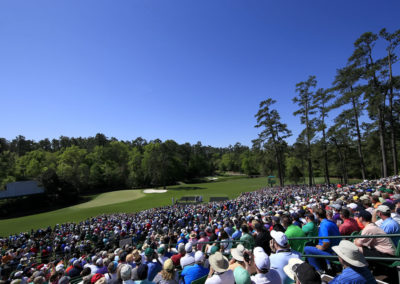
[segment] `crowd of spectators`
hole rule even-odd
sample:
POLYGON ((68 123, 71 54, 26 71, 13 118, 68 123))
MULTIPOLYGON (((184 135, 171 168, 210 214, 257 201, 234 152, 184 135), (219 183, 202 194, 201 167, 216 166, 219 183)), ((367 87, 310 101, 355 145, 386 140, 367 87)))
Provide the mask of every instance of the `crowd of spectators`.
POLYGON ((374 275, 387 274, 387 282, 398 283, 397 272, 377 261, 366 261, 364 256, 394 257, 399 240, 397 236, 387 237, 388 234, 400 234, 400 176, 393 177, 344 186, 339 185, 293 186, 266 188, 257 191, 244 193, 234 200, 210 203, 192 204, 181 204, 160 208, 154 208, 131 214, 114 214, 98 216, 79 223, 68 223, 0 238, 1 253, 0 282, 13 284, 42 283, 61 284, 75 283, 85 284, 190 283, 202 278, 206 284, 223 283, 321 283, 325 281, 331 283, 376 283, 374 275), (352 234, 371 235, 383 235, 379 238, 333 239, 329 236, 347 236, 352 234), (338 256, 339 262, 331 261, 325 258, 311 257, 305 258, 301 255, 315 255, 338 256), (290 238, 304 237, 296 240, 290 238), (317 236, 321 239, 311 239, 317 236))

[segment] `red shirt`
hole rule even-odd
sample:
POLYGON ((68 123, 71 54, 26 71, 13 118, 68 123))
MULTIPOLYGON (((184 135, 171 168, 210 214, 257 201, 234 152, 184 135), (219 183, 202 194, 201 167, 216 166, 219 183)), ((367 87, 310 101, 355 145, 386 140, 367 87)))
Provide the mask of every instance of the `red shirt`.
POLYGON ((358 225, 356 220, 352 218, 348 218, 350 219, 345 219, 342 225, 340 225, 339 230, 341 235, 351 235, 351 233, 360 231, 360 229, 358 225))
POLYGON ((173 255, 171 258, 172 261, 175 266, 179 266, 180 264, 180 259, 182 258, 182 254, 180 253, 173 255))

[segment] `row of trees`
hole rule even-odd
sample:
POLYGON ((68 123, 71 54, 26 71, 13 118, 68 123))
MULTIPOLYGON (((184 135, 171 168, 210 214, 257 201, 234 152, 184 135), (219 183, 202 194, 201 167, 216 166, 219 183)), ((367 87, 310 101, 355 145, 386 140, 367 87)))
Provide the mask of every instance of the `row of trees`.
POLYGON ((370 32, 364 33, 354 42, 354 49, 345 67, 338 69, 332 85, 327 88, 317 88, 317 81, 315 76, 311 76, 305 81, 296 84, 296 96, 292 99, 299 109, 292 114, 299 117, 304 128, 294 145, 288 146, 284 139, 291 135, 286 125, 282 123, 278 112, 270 107, 276 102, 270 98, 260 103, 260 109, 256 115, 257 121, 256 127, 263 129, 254 143, 260 150, 272 152, 275 160, 275 167, 282 185, 286 174, 295 179, 308 176, 308 184, 313 184, 313 176, 322 172, 326 182, 330 183, 330 177, 333 173, 347 182, 349 177, 360 177, 364 179, 372 177, 386 177, 390 174, 398 175, 398 139, 400 106, 399 102, 400 76, 393 76, 393 66, 398 60, 396 49, 400 43, 400 30, 390 33, 383 29, 377 34, 370 32), (326 120, 329 113, 335 109, 341 110, 339 115, 334 118, 334 123, 328 127, 326 120), (377 48, 377 43, 386 47, 384 51, 377 48), (288 160, 290 164, 287 171, 283 170, 288 160))
POLYGON ((114 138, 108 138, 103 134, 98 134, 94 137, 84 138, 71 138, 63 136, 50 142, 48 138, 35 142, 20 135, 11 141, 0 137, 0 182, 3 187, 6 183, 14 181, 35 179, 41 181, 49 191, 56 191, 60 188, 67 188, 70 192, 72 187, 78 192, 85 192, 95 190, 169 185, 181 181, 192 181, 202 177, 213 175, 217 171, 228 171, 243 172, 249 174, 258 174, 260 170, 255 161, 254 155, 249 148, 238 143, 226 148, 217 148, 209 146, 204 146, 199 142, 193 145, 186 143, 180 145, 172 140, 162 141, 158 139, 150 141, 146 141, 140 137, 132 141, 119 141, 114 138))

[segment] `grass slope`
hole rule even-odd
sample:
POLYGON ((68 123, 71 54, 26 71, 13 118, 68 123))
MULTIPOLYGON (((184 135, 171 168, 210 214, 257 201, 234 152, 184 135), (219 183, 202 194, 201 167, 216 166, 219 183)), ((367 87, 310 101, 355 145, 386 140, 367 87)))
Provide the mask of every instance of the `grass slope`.
POLYGON ((236 178, 217 182, 194 184, 182 184, 175 186, 168 187, 168 192, 161 194, 144 194, 142 190, 134 190, 116 191, 98 195, 96 198, 89 202, 45 213, 37 214, 23 217, 0 220, 0 236, 6 236, 10 234, 26 231, 33 229, 44 228, 48 226, 52 226, 58 223, 77 222, 84 220, 84 219, 106 213, 129 212, 135 212, 156 207, 170 205, 172 202, 172 198, 178 199, 183 196, 203 195, 205 201, 208 201, 210 196, 226 196, 230 198, 235 198, 242 192, 257 190, 266 185, 266 178, 236 178))
MULTIPOLYGON (((214 182, 194 184, 182 184, 168 187, 168 193, 143 194, 143 190, 127 190, 110 192, 99 195, 89 202, 49 212, 22 217, 0 220, 0 236, 6 236, 13 233, 17 233, 33 229, 44 228, 48 226, 52 226, 58 223, 74 222, 78 222, 87 218, 109 213, 130 212, 135 212, 151 208, 169 205, 172 203, 172 198, 177 199, 183 196, 203 195, 204 201, 208 201, 210 196, 226 196, 232 199, 237 197, 240 193, 244 192, 257 190, 267 185, 267 178, 251 178, 243 177, 225 178, 214 182)), ((316 178, 316 182, 323 182, 323 178, 316 178)), ((332 179, 331 183, 339 183, 338 179, 332 179)), ((352 182, 359 182, 359 180, 352 180, 352 182)))

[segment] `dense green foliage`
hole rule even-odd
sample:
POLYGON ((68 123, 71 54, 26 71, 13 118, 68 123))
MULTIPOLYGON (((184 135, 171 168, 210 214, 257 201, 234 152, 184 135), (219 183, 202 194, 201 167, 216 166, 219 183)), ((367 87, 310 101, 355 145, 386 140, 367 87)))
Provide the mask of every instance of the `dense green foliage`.
MULTIPOLYGON (((398 141, 400 105, 399 101, 400 77, 393 74, 393 66, 398 60, 397 52, 400 41, 400 29, 391 34, 384 29, 378 35, 371 32, 364 33, 354 42, 354 50, 348 60, 346 66, 338 70, 331 86, 317 89, 317 81, 316 76, 310 76, 306 81, 296 84, 296 95, 292 100, 298 107, 294 114, 300 116, 300 121, 304 128, 294 144, 288 147, 272 148, 266 145, 258 151, 264 152, 276 172, 280 172, 283 164, 285 168, 284 174, 295 182, 306 183, 306 176, 310 185, 315 183, 314 176, 325 176, 325 183, 330 183, 330 176, 340 177, 342 181, 347 184, 349 177, 374 178, 398 174, 398 141), (327 118, 333 109, 340 111, 331 125, 326 125, 327 118)), ((264 116, 264 129, 260 136, 268 129, 267 125, 273 125, 277 119, 264 116)), ((260 104, 260 109, 256 116, 257 118, 265 107, 262 103, 272 99, 267 99, 260 104)), ((259 122, 255 127, 260 127, 259 122)))

